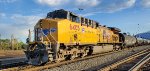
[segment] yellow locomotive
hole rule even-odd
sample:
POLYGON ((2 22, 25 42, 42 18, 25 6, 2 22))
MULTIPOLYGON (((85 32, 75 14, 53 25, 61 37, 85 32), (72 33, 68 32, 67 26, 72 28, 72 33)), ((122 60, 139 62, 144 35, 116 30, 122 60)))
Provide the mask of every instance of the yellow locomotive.
POLYGON ((58 62, 62 60, 69 59, 73 59, 77 57, 82 57, 93 54, 94 53, 99 53, 109 51, 120 48, 122 44, 121 40, 122 40, 119 36, 120 29, 113 27, 108 27, 100 25, 99 23, 90 19, 85 18, 77 15, 69 11, 66 11, 62 9, 59 10, 57 10, 48 13, 46 18, 42 19, 41 18, 35 26, 34 29, 35 34, 34 35, 34 40, 35 41, 31 42, 28 40, 27 40, 29 45, 28 46, 26 51, 25 52, 28 60, 30 64, 35 65, 40 65, 45 63, 49 61, 53 61, 58 62))

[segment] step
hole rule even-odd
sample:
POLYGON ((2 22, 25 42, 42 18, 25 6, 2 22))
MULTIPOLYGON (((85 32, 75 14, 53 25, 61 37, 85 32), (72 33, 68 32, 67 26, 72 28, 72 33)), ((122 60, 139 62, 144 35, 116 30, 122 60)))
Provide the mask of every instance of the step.
POLYGON ((53 54, 55 52, 48 51, 49 54, 53 54))
POLYGON ((48 55, 49 58, 53 58, 53 55, 51 54, 48 55))
POLYGON ((52 50, 52 48, 47 48, 47 50, 52 50))

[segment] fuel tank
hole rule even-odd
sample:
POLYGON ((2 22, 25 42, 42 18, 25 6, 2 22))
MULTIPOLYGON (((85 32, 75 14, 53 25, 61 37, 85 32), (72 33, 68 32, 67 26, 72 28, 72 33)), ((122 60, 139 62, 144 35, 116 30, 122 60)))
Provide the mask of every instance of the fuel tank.
POLYGON ((93 54, 101 53, 108 52, 113 50, 113 45, 107 45, 103 46, 94 46, 93 49, 93 54))

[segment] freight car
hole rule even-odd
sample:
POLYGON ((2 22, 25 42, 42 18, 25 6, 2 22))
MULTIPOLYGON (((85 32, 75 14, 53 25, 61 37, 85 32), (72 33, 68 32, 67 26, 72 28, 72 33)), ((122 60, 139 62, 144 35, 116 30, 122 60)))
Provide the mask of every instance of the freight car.
POLYGON ((42 19, 40 19, 37 23, 34 28, 34 41, 32 42, 28 41, 31 39, 29 37, 27 40, 28 46, 26 51, 25 52, 25 53, 30 64, 35 65, 39 65, 44 64, 49 61, 53 61, 57 62, 68 59, 73 59, 77 57, 82 57, 93 54, 104 52, 121 49, 125 46, 129 46, 133 45, 136 41, 135 40, 136 38, 122 34, 121 32, 120 34, 120 29, 113 27, 108 27, 100 25, 99 23, 90 19, 85 18, 77 15, 69 11, 68 11, 61 9, 60 10, 56 10, 48 13, 46 18, 42 19))
POLYGON ((125 33, 121 33, 119 34, 121 38, 122 36, 122 42, 124 49, 125 47, 128 48, 138 46, 146 45, 150 43, 149 40, 150 42, 150 40, 145 39, 134 36, 128 35, 125 33))
POLYGON ((149 40, 150 42, 150 40, 141 38, 137 38, 137 43, 139 46, 142 45, 146 45, 150 43, 149 40))
POLYGON ((124 47, 131 47, 135 46, 135 45, 137 42, 137 38, 133 36, 125 34, 126 33, 121 34, 123 33, 120 33, 120 37, 122 37, 122 43, 124 47))

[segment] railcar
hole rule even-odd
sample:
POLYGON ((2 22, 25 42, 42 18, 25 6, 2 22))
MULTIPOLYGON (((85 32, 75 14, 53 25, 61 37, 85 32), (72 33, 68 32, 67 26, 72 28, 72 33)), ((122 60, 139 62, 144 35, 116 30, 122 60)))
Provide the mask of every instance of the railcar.
POLYGON ((149 43, 149 40, 145 39, 143 39, 143 44, 146 45, 149 43))
POLYGON ((122 37, 122 42, 124 47, 132 47, 136 46, 137 40, 137 38, 133 36, 125 34, 126 33, 120 33, 120 37, 122 37))
POLYGON ((138 45, 142 45, 144 41, 143 40, 142 38, 137 38, 137 43, 138 45))
POLYGON ((148 41, 148 44, 150 44, 150 40, 146 40, 148 41))

